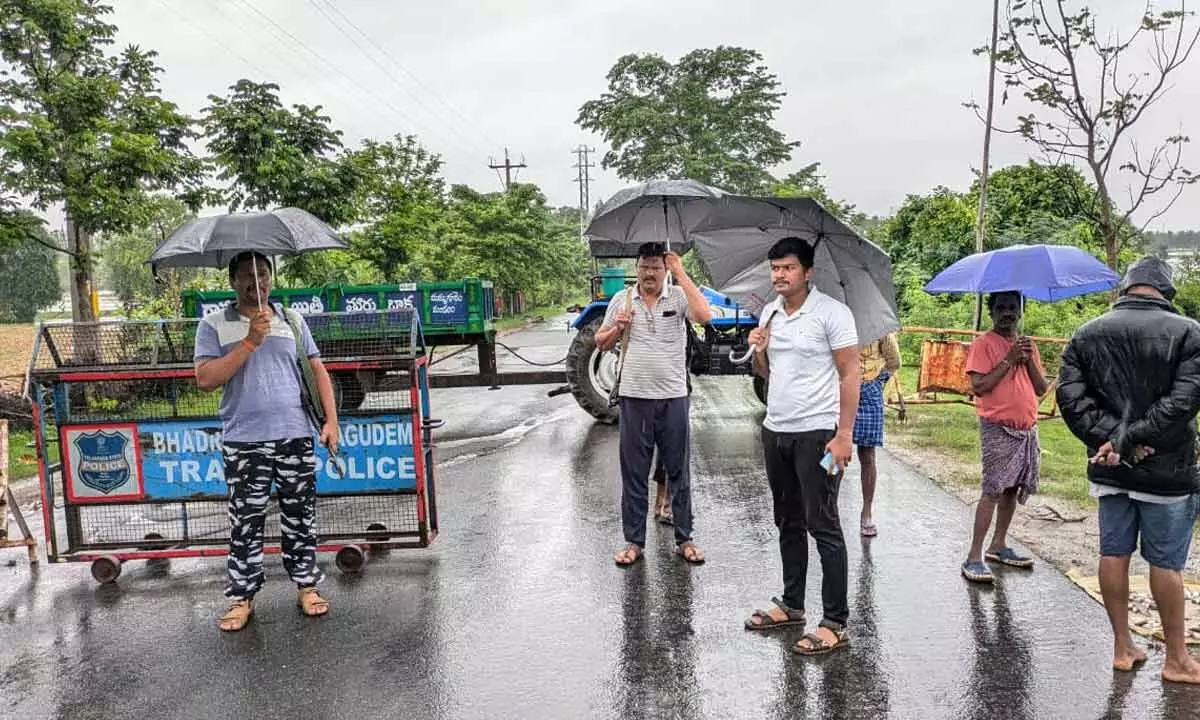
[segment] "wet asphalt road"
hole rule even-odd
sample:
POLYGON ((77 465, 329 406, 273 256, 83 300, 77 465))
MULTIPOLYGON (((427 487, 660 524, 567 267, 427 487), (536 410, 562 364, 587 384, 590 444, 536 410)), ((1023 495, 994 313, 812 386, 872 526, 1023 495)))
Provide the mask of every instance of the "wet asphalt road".
MULTIPOLYGON (((447 419, 437 450, 441 535, 432 546, 371 560, 362 576, 341 576, 324 556, 332 614, 318 621, 300 616, 276 555, 268 558, 268 582, 249 628, 238 634, 220 634, 214 623, 225 607, 221 560, 175 560, 165 572, 130 562, 116 586, 97 587, 83 563, 29 570, 19 549, 0 557, 0 718, 788 718, 1200 718, 1200 692, 1160 683, 1161 651, 1137 675, 1115 678, 1108 669, 1110 641, 1103 609, 1050 567, 1000 573, 995 589, 967 587, 957 573, 967 538, 970 509, 885 454, 877 503, 878 538, 866 542, 849 533, 852 646, 823 659, 800 659, 787 650, 799 632, 765 636, 744 631, 742 619, 780 592, 777 547, 757 437, 762 411, 745 378, 700 378, 693 405, 696 538, 709 555, 707 564, 694 568, 671 556, 670 528, 652 527, 646 559, 632 570, 615 567, 610 556, 620 547, 616 427, 595 425, 568 395, 547 399, 545 387, 436 391, 433 415, 447 419)), ((541 361, 559 357, 567 335, 556 325, 508 337, 505 342, 541 361)), ((856 529, 860 495, 853 473, 845 484, 841 502, 845 527, 856 529)), ((819 595, 810 589, 809 615, 819 617, 819 595)), ((811 589, 820 587, 815 551, 811 589)))

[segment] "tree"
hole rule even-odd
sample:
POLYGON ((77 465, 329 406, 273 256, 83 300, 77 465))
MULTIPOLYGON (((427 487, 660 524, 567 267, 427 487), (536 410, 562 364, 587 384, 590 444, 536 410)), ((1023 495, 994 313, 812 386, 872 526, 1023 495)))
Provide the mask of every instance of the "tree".
MULTIPOLYGON (((1047 165, 1031 161, 1026 164, 1007 167, 993 173, 990 179, 987 215, 985 226, 985 248, 995 248, 1018 244, 1060 244, 1077 246, 1100 258, 1105 258, 1106 247, 1099 228, 1090 213, 1097 201, 1096 189, 1071 165, 1047 165)), ((1120 263, 1131 261, 1140 248, 1141 241, 1124 244, 1118 256, 1120 263)), ((981 184, 977 181, 968 193, 977 202, 981 184)), ((1137 234, 1130 229, 1126 231, 1131 237, 1137 234)))
POLYGON ((1148 149, 1133 137, 1134 127, 1166 92, 1169 78, 1186 62, 1200 37, 1200 30, 1190 30, 1186 23, 1192 15, 1181 2, 1180 9, 1158 12, 1148 5, 1139 24, 1123 41, 1118 34, 1104 35, 1097 31, 1096 16, 1085 6, 1070 12, 1067 0, 1009 0, 1006 28, 994 58, 1005 80, 1004 100, 1015 90, 1034 107, 1019 116, 1014 131, 1039 148, 1049 163, 1082 163, 1096 186, 1096 200, 1084 210, 1099 229, 1108 265, 1117 270, 1120 252, 1138 235, 1132 219, 1161 191, 1172 195, 1144 220, 1147 224, 1164 213, 1196 177, 1182 165, 1182 150, 1189 138, 1182 134, 1169 136, 1148 149), (1113 195, 1119 172, 1132 182, 1128 202, 1120 204, 1113 195), (1127 66, 1148 54, 1153 70, 1131 73, 1127 66))
POLYGON ((43 230, 43 221, 31 213, 19 209, 11 199, 0 196, 0 252, 37 237, 39 232, 43 230))
POLYGON ((230 212, 251 208, 264 209, 282 206, 298 207, 315 215, 334 227, 353 222, 360 214, 354 202, 362 180, 358 166, 348 160, 341 141, 341 132, 330 127, 330 117, 322 114, 319 106, 293 105, 291 109, 285 108, 278 98, 279 85, 243 79, 231 86, 228 97, 211 95, 202 120, 208 147, 220 172, 219 178, 230 184, 225 196, 230 212))
POLYGON ((58 301, 61 297, 62 290, 55 265, 58 255, 52 247, 52 239, 41 229, 37 231, 38 241, 27 238, 0 254, 0 323, 29 323, 35 321, 38 311, 58 301))
POLYGON ((535 304, 561 301, 585 291, 589 257, 586 245, 578 236, 577 211, 573 209, 550 210, 540 190, 534 185, 514 183, 507 192, 481 193, 459 184, 449 190, 450 211, 437 241, 423 246, 419 255, 413 259, 413 266, 421 268, 420 280, 470 276, 491 279, 500 291, 524 291, 535 304))
POLYGON ((638 182, 656 178, 687 178, 740 193, 761 193, 774 181, 768 170, 788 161, 798 142, 791 142, 771 124, 785 94, 757 51, 724 45, 713 49, 696 49, 673 64, 656 54, 622 56, 608 73, 609 88, 600 98, 583 103, 576 122, 584 129, 601 133, 612 149, 604 154, 602 167, 615 170, 623 178, 638 182))
POLYGON ((768 194, 780 197, 805 197, 814 199, 833 215, 853 226, 860 227, 867 223, 867 217, 852 204, 846 201, 834 200, 829 194, 823 183, 823 176, 819 175, 820 163, 812 163, 774 183, 769 189, 768 194))
POLYGON ((204 163, 189 152, 186 142, 194 136, 191 119, 159 94, 156 54, 131 45, 116 55, 109 54, 116 28, 102 20, 112 9, 94 0, 8 0, 0 5, 0 55, 11 69, 0 81, 0 185, 17 195, 29 197, 39 210, 61 203, 66 211, 74 274, 73 291, 75 320, 91 320, 93 254, 90 240, 97 232, 126 230, 139 219, 148 192, 172 190, 196 206, 205 201, 204 163))
POLYGON ((365 141, 360 149, 351 154, 349 161, 356 166, 361 177, 361 205, 370 223, 355 235, 352 242, 355 255, 370 263, 386 280, 396 281, 411 258, 416 256, 420 247, 436 241, 438 233, 445 230, 447 206, 444 182, 440 174, 442 163, 441 158, 422 147, 414 136, 397 136, 390 142, 365 141))
POLYGON ((211 285, 214 272, 196 268, 161 268, 156 276, 145 261, 171 232, 194 216, 183 202, 163 195, 149 199, 144 210, 145 219, 123 233, 107 234, 99 239, 98 246, 107 287, 112 290, 123 303, 128 316, 132 316, 138 308, 151 304, 154 309, 172 316, 180 311, 180 292, 186 287, 211 285))

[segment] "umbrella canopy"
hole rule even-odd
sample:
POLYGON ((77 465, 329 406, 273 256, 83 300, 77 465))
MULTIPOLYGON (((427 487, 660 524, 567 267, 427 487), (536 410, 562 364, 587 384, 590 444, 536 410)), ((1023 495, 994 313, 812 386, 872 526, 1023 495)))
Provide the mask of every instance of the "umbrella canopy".
POLYGON ((199 218, 189 221, 172 232, 150 257, 148 263, 156 267, 225 267, 238 254, 247 251, 255 251, 267 256, 294 256, 309 252, 328 249, 346 249, 349 245, 320 219, 299 208, 284 208, 267 212, 232 214, 199 218))
POLYGON ((775 296, 767 253, 773 244, 784 237, 799 237, 814 246, 815 254, 812 283, 822 292, 846 304, 854 315, 860 344, 866 344, 900 329, 890 257, 884 251, 835 217, 816 201, 809 198, 756 198, 729 196, 715 202, 708 216, 693 228, 691 238, 695 250, 704 262, 717 290, 732 297, 742 307, 756 316, 775 296))
POLYGON ((1034 300, 1049 302, 1112 289, 1120 282, 1120 276, 1084 250, 1070 246, 1048 245, 1017 245, 996 250, 970 255, 952 264, 932 279, 924 288, 928 293, 984 293, 1014 291, 1034 300))
POLYGON ((601 207, 583 234, 589 237, 590 250, 593 257, 633 257, 639 245, 646 242, 663 242, 673 251, 682 254, 692 247, 687 232, 708 214, 713 201, 728 195, 724 190, 689 180, 656 180, 623 189, 618 192, 601 207))

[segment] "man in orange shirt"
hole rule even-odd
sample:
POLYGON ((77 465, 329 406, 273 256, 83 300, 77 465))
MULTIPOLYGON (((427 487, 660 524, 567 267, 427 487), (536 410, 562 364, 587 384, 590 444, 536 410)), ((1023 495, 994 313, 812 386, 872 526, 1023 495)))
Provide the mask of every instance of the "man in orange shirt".
POLYGON ((994 577, 984 561, 983 544, 995 515, 995 530, 986 553, 988 560, 1016 567, 1031 567, 1034 561, 1007 546, 1007 532, 1017 505, 1037 491, 1040 465, 1040 452, 1037 427, 1039 399, 1049 390, 1038 348, 1028 337, 1018 337, 1016 330, 1022 315, 1022 298, 1018 292, 990 294, 987 303, 992 322, 992 330, 977 337, 968 350, 967 367, 980 423, 982 471, 982 495, 976 511, 971 548, 961 572, 969 581, 991 583, 994 577))

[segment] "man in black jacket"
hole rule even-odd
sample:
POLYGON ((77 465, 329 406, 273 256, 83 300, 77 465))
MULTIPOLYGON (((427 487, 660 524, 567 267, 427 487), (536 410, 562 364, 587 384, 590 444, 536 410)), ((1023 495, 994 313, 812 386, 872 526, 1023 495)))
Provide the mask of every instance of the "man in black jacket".
POLYGON ((1174 293, 1170 268, 1159 258, 1145 257, 1130 267, 1120 286, 1120 297, 1107 314, 1082 326, 1065 347, 1056 398, 1068 427, 1088 446, 1091 495, 1098 498, 1101 553, 1099 576, 1104 603, 1114 631, 1114 669, 1130 671, 1147 659, 1144 651, 1134 646, 1128 623, 1130 558, 1140 538, 1141 556, 1150 564, 1150 587, 1162 621, 1168 651, 1161 677, 1168 681, 1200 684, 1200 665, 1187 653, 1184 592, 1181 571, 1185 567, 1200 500, 1200 474, 1197 469, 1195 416, 1200 409, 1200 324, 1178 314, 1170 303, 1174 293))

